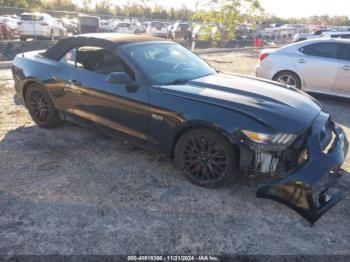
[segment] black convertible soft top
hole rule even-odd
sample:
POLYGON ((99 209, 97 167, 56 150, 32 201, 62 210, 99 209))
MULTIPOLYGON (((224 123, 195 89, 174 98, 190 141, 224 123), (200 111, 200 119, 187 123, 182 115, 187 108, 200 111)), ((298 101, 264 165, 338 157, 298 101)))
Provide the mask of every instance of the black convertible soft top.
POLYGON ((62 57, 71 49, 78 46, 97 46, 111 50, 115 50, 115 48, 121 45, 138 42, 158 41, 165 40, 157 37, 142 35, 130 34, 110 33, 95 33, 93 34, 86 34, 68 37, 63 39, 59 40, 56 45, 46 50, 42 55, 47 58, 58 60, 62 57))

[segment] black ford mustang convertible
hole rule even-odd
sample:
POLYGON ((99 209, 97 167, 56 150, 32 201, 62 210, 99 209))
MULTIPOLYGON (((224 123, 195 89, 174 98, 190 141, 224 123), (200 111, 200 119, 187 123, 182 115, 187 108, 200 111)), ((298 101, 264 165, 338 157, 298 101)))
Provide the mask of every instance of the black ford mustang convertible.
POLYGON ((348 143, 343 131, 312 97, 292 87, 254 78, 218 73, 197 56, 176 43, 148 36, 115 34, 89 34, 62 39, 53 47, 45 51, 27 52, 16 56, 13 67, 16 93, 22 100, 36 124, 44 128, 56 127, 62 120, 76 121, 91 125, 104 132, 144 147, 161 151, 173 159, 189 181, 197 185, 207 187, 219 187, 241 177, 254 175, 261 178, 257 193, 258 197, 272 199, 288 206, 313 223, 344 197, 343 193, 335 188, 338 177, 347 171, 340 169, 348 151, 348 143))

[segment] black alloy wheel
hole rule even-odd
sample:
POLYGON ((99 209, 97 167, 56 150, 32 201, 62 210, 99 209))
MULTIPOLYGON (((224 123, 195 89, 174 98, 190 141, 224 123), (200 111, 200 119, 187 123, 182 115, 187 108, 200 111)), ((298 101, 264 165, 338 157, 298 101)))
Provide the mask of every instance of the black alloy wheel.
POLYGON ((55 127, 59 123, 59 119, 58 114, 49 96, 43 88, 39 85, 33 83, 27 88, 25 96, 26 105, 31 116, 35 123, 39 126, 45 128, 50 128, 55 127))
POLYGON ((237 159, 233 147, 224 137, 213 131, 205 129, 197 129, 185 133, 180 139, 176 146, 175 153, 176 164, 182 169, 186 177, 190 182, 199 186, 213 188, 222 186, 232 181, 238 175, 237 159))

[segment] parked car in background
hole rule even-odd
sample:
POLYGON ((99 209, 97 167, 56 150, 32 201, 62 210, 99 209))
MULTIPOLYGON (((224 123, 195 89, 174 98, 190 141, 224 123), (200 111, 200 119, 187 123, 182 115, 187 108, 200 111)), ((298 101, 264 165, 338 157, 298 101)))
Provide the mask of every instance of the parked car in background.
POLYGON ((278 26, 279 36, 282 38, 290 38, 294 36, 295 34, 299 34, 307 32, 307 29, 305 25, 291 24, 285 24, 279 27, 278 26))
POLYGON ((350 31, 350 26, 341 26, 336 29, 339 31, 350 31))
POLYGON ((29 38, 46 39, 54 40, 56 38, 60 38, 65 37, 67 32, 63 25, 61 24, 49 14, 41 13, 22 13, 20 16, 20 21, 18 21, 18 30, 20 37, 21 41, 25 41, 29 38))
POLYGON ((345 97, 350 97, 350 40, 344 39, 315 39, 296 43, 279 49, 267 49, 262 51, 259 58, 259 62, 256 68, 256 76, 281 82, 299 89, 309 92, 313 92, 333 95, 345 97))
POLYGON ((319 38, 337 38, 350 39, 350 31, 332 31, 328 32, 324 32, 321 36, 320 34, 319 38))
POLYGON ((142 23, 138 22, 136 22, 134 26, 135 30, 135 33, 138 34, 142 34, 146 33, 146 28, 142 23))
POLYGON ((293 41, 296 42, 308 40, 318 38, 325 33, 330 32, 334 32, 334 30, 328 29, 320 29, 322 30, 318 30, 312 33, 303 33, 295 34, 293 38, 293 41))
POLYGON ((74 19, 73 19, 64 18, 59 20, 66 29, 68 34, 69 33, 70 33, 74 35, 78 34, 79 32, 78 22, 74 19))
POLYGON ((114 28, 114 23, 112 21, 108 20, 101 20, 101 24, 100 29, 101 32, 113 32, 114 28))
POLYGON ((171 35, 173 40, 191 40, 192 38, 192 32, 193 28, 192 27, 192 23, 188 23, 180 22, 182 23, 176 22, 171 28, 172 33, 171 35))
POLYGON ((119 22, 115 25, 114 32, 122 33, 126 33, 131 34, 135 33, 135 29, 134 28, 130 22, 119 22))
POLYGON ((81 34, 88 33, 93 33, 100 32, 100 18, 96 16, 80 15, 79 16, 79 30, 81 34))
POLYGON ((51 49, 18 54, 15 58, 12 70, 15 84, 14 88, 19 99, 25 105, 36 124, 43 128, 53 128, 60 124, 60 120, 71 120, 90 125, 106 133, 149 149, 163 152, 172 159, 190 182, 199 186, 211 188, 219 187, 252 175, 258 176, 263 183, 257 188, 257 197, 272 199, 288 206, 313 223, 346 196, 337 187, 337 179, 342 175, 349 175, 341 167, 347 155, 348 143, 344 132, 314 98, 297 89, 260 79, 229 74, 218 73, 200 58, 179 44, 153 37, 127 34, 94 34, 62 39, 51 49))
POLYGON ((0 29, 2 36, 3 39, 6 40, 12 39, 14 38, 14 34, 13 33, 6 23, 0 22, 0 29))
POLYGON ((146 31, 146 34, 155 36, 165 38, 167 37, 168 31, 167 27, 164 23, 157 21, 153 21, 148 23, 146 31))
POLYGON ((18 29, 17 20, 13 18, 9 17, 1 16, 0 19, 0 26, 2 33, 4 39, 12 39, 18 35, 18 29))

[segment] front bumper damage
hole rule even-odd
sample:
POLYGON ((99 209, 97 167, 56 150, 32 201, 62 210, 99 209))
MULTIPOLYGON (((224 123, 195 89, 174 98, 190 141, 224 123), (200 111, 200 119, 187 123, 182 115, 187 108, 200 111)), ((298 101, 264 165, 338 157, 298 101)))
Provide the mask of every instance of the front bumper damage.
POLYGON ((345 197, 344 193, 340 191, 335 191, 338 178, 342 175, 349 175, 346 171, 341 169, 341 166, 345 160, 349 145, 343 130, 338 126, 329 120, 328 114, 321 113, 316 120, 311 128, 311 131, 306 140, 308 153, 307 161, 301 166, 288 175, 272 182, 259 187, 256 195, 259 198, 271 199, 286 205, 294 210, 306 219, 312 224, 316 222, 321 216, 345 197), (328 133, 324 130, 327 123, 330 125, 328 133), (322 131, 325 135, 321 136, 322 131))

